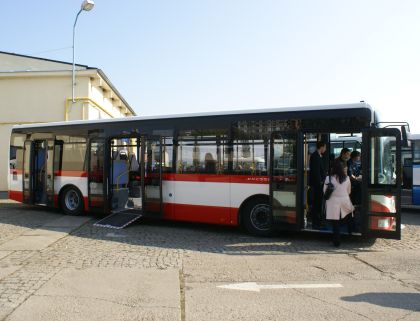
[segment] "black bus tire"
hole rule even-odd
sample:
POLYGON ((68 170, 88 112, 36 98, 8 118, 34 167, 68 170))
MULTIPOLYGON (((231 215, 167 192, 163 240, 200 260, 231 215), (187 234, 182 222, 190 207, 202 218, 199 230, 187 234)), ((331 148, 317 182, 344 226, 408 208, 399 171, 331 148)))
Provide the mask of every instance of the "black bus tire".
POLYGON ((250 200, 244 205, 241 216, 243 226, 248 233, 255 236, 271 236, 273 233, 273 222, 271 210, 271 207, 267 200, 260 198, 256 198, 250 200))
POLYGON ((69 186, 62 191, 60 195, 60 203, 62 211, 67 215, 79 215, 83 214, 84 210, 84 200, 82 195, 78 188, 71 186, 69 186))

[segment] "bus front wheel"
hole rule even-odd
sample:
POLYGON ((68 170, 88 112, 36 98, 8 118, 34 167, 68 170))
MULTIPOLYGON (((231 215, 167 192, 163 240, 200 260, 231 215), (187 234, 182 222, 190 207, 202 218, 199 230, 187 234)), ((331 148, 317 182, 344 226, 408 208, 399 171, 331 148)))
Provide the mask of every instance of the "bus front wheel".
POLYGON ((272 235, 273 231, 273 222, 271 210, 271 207, 267 200, 260 198, 250 200, 246 203, 243 209, 242 218, 243 225, 247 231, 249 233, 256 236, 268 236, 272 235))
POLYGON ((80 215, 83 213, 84 207, 84 202, 83 197, 81 193, 76 187, 70 186, 65 189, 61 194, 60 202, 63 212, 68 215, 80 215))

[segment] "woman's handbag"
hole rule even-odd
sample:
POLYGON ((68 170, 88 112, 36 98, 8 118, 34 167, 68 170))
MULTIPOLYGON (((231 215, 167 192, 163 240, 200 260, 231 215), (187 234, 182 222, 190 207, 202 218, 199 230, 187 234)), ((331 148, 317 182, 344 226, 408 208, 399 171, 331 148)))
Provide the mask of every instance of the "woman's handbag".
POLYGON ((325 184, 327 185, 327 188, 324 194, 324 199, 327 200, 330 198, 335 188, 333 184, 331 182, 331 176, 329 176, 329 183, 325 184))

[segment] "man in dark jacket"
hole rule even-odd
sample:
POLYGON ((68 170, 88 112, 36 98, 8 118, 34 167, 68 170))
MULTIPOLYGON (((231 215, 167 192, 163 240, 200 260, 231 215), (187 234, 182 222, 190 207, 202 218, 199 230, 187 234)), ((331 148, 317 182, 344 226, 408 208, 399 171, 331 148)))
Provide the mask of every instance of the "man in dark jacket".
POLYGON ((311 212, 312 224, 312 228, 319 229, 321 224, 322 211, 323 197, 323 186, 326 176, 325 164, 323 159, 323 155, 326 151, 326 146, 325 142, 319 141, 317 144, 317 150, 311 154, 310 159, 310 166, 309 185, 311 189, 312 197, 312 205, 311 212))
POLYGON ((347 164, 350 159, 351 152, 350 149, 346 148, 343 148, 340 153, 340 154, 341 155, 334 160, 342 163, 343 168, 346 168, 348 164, 347 164))
POLYGON ((348 172, 347 172, 351 182, 352 187, 351 198, 354 205, 361 205, 362 183, 361 167, 360 163, 361 153, 357 150, 352 151, 350 159, 347 164, 348 172))

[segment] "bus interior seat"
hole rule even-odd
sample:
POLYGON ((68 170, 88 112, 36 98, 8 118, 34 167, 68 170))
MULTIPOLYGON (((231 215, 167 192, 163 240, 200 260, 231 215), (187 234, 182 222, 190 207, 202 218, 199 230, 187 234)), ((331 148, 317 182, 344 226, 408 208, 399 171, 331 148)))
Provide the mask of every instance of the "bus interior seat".
POLYGON ((113 162, 113 185, 117 185, 120 186, 128 184, 128 179, 129 173, 128 169, 127 162, 123 160, 116 160, 114 161, 113 162))
POLYGON ((127 186, 129 182, 129 176, 128 165, 126 160, 120 160, 118 159, 113 161, 113 174, 112 178, 113 180, 113 208, 125 208, 128 201, 129 193, 129 189, 127 186))

